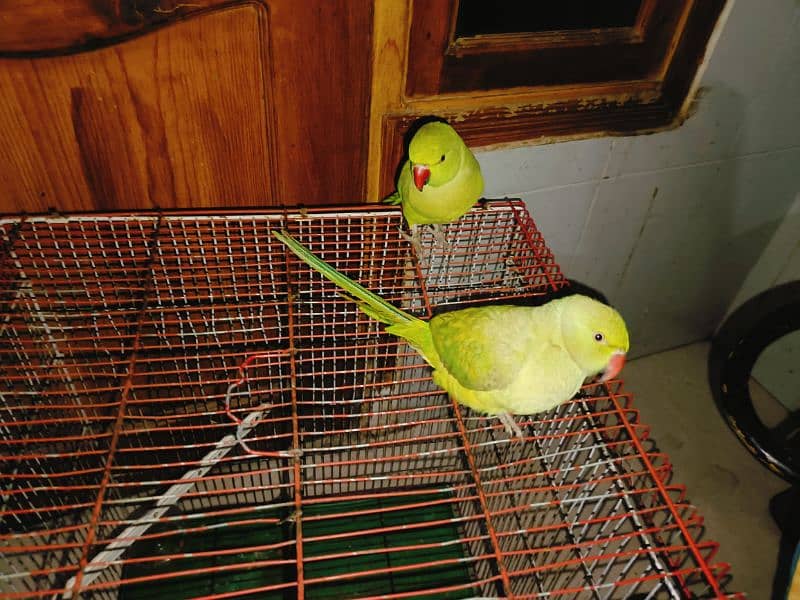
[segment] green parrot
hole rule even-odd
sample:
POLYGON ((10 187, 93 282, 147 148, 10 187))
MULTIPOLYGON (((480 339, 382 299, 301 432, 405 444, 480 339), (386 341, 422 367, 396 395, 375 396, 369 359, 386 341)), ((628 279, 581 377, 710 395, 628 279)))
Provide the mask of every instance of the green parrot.
POLYGON ((426 321, 400 310, 333 268, 285 232, 272 231, 274 235, 302 260, 349 294, 365 314, 387 325, 386 331, 403 339, 415 349, 433 369, 433 381, 458 402, 480 412, 498 417, 508 433, 524 437, 512 415, 529 415, 550 409, 573 397, 587 378, 602 372, 601 381, 612 379, 622 370, 629 347, 629 336, 624 321, 614 309, 588 297, 577 294, 554 300, 537 307, 502 305, 472 307, 439 314, 426 321))
POLYGON ((419 225, 431 225, 437 241, 444 246, 446 242, 440 225, 457 220, 468 211, 483 194, 484 184, 479 164, 470 150, 452 127, 444 122, 431 122, 420 127, 411 140, 409 146, 409 157, 402 167, 397 183, 397 190, 383 201, 393 204, 401 204, 403 213, 411 231, 410 237, 402 231, 404 237, 414 245, 416 250, 420 250, 419 225))

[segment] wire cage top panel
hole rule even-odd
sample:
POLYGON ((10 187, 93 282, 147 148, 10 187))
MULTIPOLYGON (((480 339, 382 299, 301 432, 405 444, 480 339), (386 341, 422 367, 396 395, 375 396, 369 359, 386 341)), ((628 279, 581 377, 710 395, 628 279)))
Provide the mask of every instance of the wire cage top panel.
POLYGON ((400 234, 401 214, 392 208, 222 214, 161 213, 19 217, 0 220, 0 598, 593 598, 721 597, 728 566, 714 562, 717 545, 700 540, 702 521, 680 487, 669 484, 670 461, 655 449, 619 381, 586 385, 574 400, 520 422, 526 440, 509 439, 499 424, 454 403, 431 382, 430 369, 409 346, 384 332, 326 280, 293 257, 269 232, 284 228, 336 268, 402 308, 422 317, 455 307, 487 302, 542 303, 568 286, 522 202, 497 200, 476 208, 445 230, 446 248, 425 232, 419 256, 400 234))

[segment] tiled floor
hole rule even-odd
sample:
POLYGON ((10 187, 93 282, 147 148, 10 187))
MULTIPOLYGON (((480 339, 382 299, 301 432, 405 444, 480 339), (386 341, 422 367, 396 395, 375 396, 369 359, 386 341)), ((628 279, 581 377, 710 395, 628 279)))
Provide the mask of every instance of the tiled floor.
POLYGON ((630 361, 624 371, 625 388, 634 395, 636 407, 641 410, 641 421, 651 426, 651 434, 660 449, 669 455, 673 464, 673 482, 688 486, 688 496, 705 518, 706 528, 704 538, 718 541, 721 545, 719 559, 731 564, 733 577, 729 590, 746 592, 749 598, 766 599, 770 597, 778 547, 779 532, 768 512, 768 500, 789 485, 759 464, 739 442, 720 417, 711 395, 706 374, 709 343, 698 343, 630 361))

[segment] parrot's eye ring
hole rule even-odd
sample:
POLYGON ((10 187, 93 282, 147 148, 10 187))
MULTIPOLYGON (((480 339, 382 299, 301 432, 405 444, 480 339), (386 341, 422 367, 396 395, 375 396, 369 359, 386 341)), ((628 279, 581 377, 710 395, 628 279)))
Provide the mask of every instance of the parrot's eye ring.
POLYGON ((600 342, 604 341, 604 337, 602 333, 596 333, 594 336, 595 341, 600 342))

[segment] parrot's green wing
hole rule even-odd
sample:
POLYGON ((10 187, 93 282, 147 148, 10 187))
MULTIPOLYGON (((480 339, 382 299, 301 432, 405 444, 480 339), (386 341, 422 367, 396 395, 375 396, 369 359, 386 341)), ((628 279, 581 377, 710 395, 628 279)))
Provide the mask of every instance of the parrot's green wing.
POLYGON ((429 322, 434 345, 445 368, 462 386, 474 390, 486 391, 503 389, 515 380, 523 364, 532 352, 536 352, 536 335, 529 323, 530 309, 525 307, 505 306, 494 306, 466 309, 437 315, 429 322))
POLYGON ((408 194, 408 185, 410 185, 411 179, 411 170, 410 163, 407 159, 404 163, 397 181, 397 189, 381 201, 384 203, 395 205, 402 204, 404 199, 408 194))
POLYGON ((394 205, 400 204, 402 201, 399 191, 395 191, 382 200, 383 203, 394 205))

